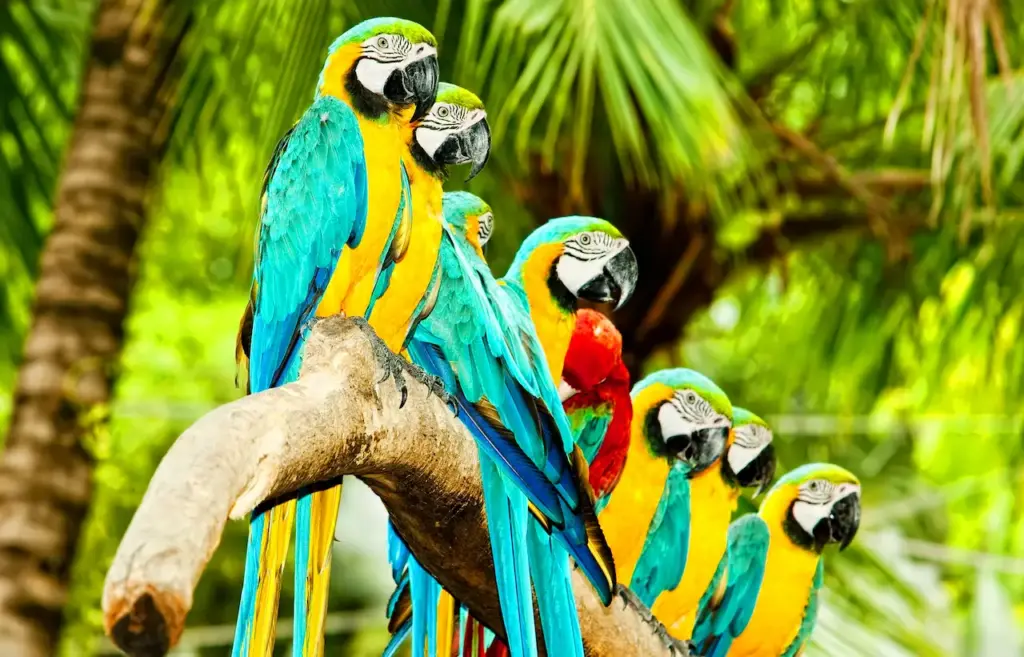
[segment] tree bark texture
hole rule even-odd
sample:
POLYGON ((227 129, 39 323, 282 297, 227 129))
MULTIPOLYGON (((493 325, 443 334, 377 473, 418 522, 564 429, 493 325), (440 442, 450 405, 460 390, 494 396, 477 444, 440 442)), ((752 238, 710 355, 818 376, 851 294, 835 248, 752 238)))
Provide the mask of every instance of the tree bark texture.
MULTIPOLYGON (((197 582, 218 543, 228 516, 240 520, 259 503, 345 474, 360 476, 384 502, 397 530, 420 562, 479 618, 502 636, 503 631, 484 512, 476 445, 449 407, 410 377, 407 403, 400 408, 400 392, 374 359, 366 326, 343 318, 330 318, 316 323, 305 348, 303 371, 298 381, 232 402, 203 416, 174 443, 158 467, 118 549, 106 580, 103 598, 105 626, 114 643, 131 655, 163 654, 179 640, 197 582)), ((616 598, 608 609, 601 605, 589 584, 576 572, 574 584, 586 654, 592 657, 667 656, 670 652, 655 635, 656 626, 616 598)))
POLYGON ((79 99, 79 106, 56 199, 54 226, 42 252, 33 318, 14 395, 12 419, 0 463, 0 655, 35 657, 52 654, 58 641, 75 548, 90 501, 93 462, 83 442, 108 403, 123 339, 123 328, 133 276, 135 246, 145 221, 145 197, 166 146, 166 118, 177 70, 173 62, 189 24, 171 0, 101 0, 95 15, 93 33, 79 99))

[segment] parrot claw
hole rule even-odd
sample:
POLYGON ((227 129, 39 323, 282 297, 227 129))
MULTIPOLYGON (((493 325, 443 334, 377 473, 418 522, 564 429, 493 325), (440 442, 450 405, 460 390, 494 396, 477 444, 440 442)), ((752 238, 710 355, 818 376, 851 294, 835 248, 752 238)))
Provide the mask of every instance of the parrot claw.
POLYGON ((380 364, 383 370, 383 376, 375 383, 379 385, 392 378, 401 396, 399 406, 400 410, 408 400, 408 390, 404 373, 408 364, 406 360, 392 352, 363 317, 352 317, 352 321, 367 335, 376 361, 380 364))
POLYGON ((441 378, 430 374, 418 366, 403 360, 404 365, 409 374, 415 379, 427 387, 428 392, 440 398, 453 412, 457 416, 457 407, 454 396, 448 392, 441 378))
POLYGON ((630 607, 634 609, 646 624, 651 625, 655 633, 673 657, 689 657, 696 654, 691 642, 678 640, 670 635, 663 624, 655 617, 651 611, 639 598, 634 592, 620 583, 616 588, 616 595, 623 600, 624 607, 630 607))

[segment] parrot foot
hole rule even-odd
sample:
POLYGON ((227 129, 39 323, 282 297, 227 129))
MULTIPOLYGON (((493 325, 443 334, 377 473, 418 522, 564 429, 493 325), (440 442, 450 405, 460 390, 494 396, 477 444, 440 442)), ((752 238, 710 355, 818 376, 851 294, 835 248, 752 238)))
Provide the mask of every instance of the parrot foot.
POLYGON ((377 381, 378 385, 386 381, 390 378, 394 380, 396 386, 401 396, 399 408, 403 408, 408 399, 407 375, 425 385, 429 392, 442 399, 457 416, 457 407, 454 397, 448 393, 442 380, 438 377, 432 375, 393 352, 376 333, 363 317, 353 317, 352 320, 369 338, 374 357, 384 370, 384 376, 377 381))
POLYGON ((428 392, 438 397, 452 410, 453 414, 458 415, 458 408, 454 396, 448 392, 442 379, 441 378, 430 374, 420 367, 403 359, 403 363, 409 375, 427 387, 428 392))
POLYGON ((404 407, 408 397, 408 390, 405 378, 405 369, 408 364, 405 359, 395 354, 377 334, 363 317, 351 317, 352 321, 367 335, 375 359, 380 365, 385 373, 377 382, 377 386, 392 378, 401 396, 399 408, 404 407))
POLYGON ((688 641, 682 641, 671 636, 663 624, 655 617, 651 611, 639 598, 634 592, 620 583, 616 588, 616 595, 622 599, 625 607, 629 607, 639 614, 644 622, 651 626, 657 636, 673 657, 689 657, 696 654, 692 643, 688 641))

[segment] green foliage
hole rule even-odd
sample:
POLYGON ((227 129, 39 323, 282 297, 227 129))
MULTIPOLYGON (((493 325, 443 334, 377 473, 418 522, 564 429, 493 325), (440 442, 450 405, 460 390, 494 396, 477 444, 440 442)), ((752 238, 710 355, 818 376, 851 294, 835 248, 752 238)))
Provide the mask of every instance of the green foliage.
MULTIPOLYGON (((728 262, 776 234, 785 256, 766 272, 755 262, 736 271, 688 326, 683 341, 647 363, 646 370, 684 362, 713 377, 735 402, 765 417, 776 429, 783 470, 810 460, 830 460, 855 470, 865 484, 864 532, 848 553, 828 556, 827 593, 813 654, 986 655, 1019 635, 1024 587, 1014 555, 1024 548, 1022 416, 1024 350, 1017 348, 1024 306, 1021 290, 1024 135, 1024 78, 1017 72, 1024 49, 1024 5, 990 0, 1000 10, 982 16, 980 57, 964 20, 945 0, 773 0, 758 3, 711 0, 375 0, 228 0, 193 4, 194 28, 185 48, 184 77, 172 119, 172 139, 146 232, 123 366, 109 429, 98 423, 90 445, 98 460, 96 499, 76 570, 65 654, 82 654, 98 630, 97 597, 105 567, 158 459, 172 439, 204 409, 233 398, 233 338, 249 282, 259 184, 274 144, 308 104, 329 43, 356 20, 377 14, 418 20, 439 38, 443 78, 480 93, 495 127, 495 156, 470 188, 493 205, 497 220, 488 256, 500 272, 537 219, 523 207, 536 171, 557 172, 572 198, 591 192, 609 208, 622 208, 632 187, 653 187, 667 202, 680 197, 709 208, 717 262, 728 262), (873 240, 852 232, 821 243, 786 240, 836 219, 839 226, 871 224, 873 240), (732 32, 736 63, 721 62, 722 36, 732 32), (786 136, 787 129, 810 141, 810 149, 786 136), (731 7, 728 29, 720 29, 724 5, 731 7)), ((0 352, 0 387, 9 387, 29 315, 31 284, 71 119, 92 5, 88 0, 0 3, 0 352)), ((233 522, 196 595, 190 625, 233 622, 243 563, 245 524, 233 522)), ((378 650, 381 637, 370 632, 339 638, 352 649, 378 650)), ((349 579, 343 606, 361 607, 372 595, 349 579)), ((645 229, 671 228, 675 213, 646 224, 627 207, 621 214, 645 229)))

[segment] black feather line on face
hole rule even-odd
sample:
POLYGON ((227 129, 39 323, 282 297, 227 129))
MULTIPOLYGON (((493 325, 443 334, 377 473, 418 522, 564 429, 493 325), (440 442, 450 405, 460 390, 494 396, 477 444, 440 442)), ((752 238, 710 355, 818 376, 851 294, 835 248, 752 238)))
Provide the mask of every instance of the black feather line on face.
POLYGON ((558 259, 564 256, 560 256, 552 262, 548 277, 547 285, 552 297, 559 309, 569 314, 575 314, 578 308, 578 299, 567 287, 558 276, 557 271, 558 259))
POLYGON ((438 179, 443 182, 447 180, 449 176, 448 168, 444 165, 440 164, 430 157, 415 138, 414 136, 409 146, 411 154, 415 163, 424 171, 429 175, 438 179))
POLYGON ((356 72, 357 61, 348 72, 345 77, 345 88, 350 98, 353 109, 362 116, 371 119, 378 119, 393 109, 383 97, 370 91, 359 82, 356 72))

